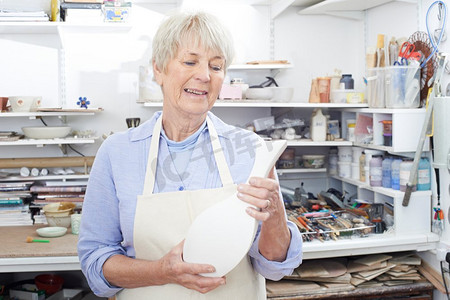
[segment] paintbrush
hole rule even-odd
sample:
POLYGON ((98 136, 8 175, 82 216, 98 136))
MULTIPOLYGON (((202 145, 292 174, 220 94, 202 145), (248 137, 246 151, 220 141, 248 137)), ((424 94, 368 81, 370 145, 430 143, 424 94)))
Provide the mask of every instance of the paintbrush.
POLYGON ((29 243, 35 242, 44 243, 49 243, 49 240, 35 239, 31 238, 33 237, 28 236, 26 239, 26 242, 29 243))

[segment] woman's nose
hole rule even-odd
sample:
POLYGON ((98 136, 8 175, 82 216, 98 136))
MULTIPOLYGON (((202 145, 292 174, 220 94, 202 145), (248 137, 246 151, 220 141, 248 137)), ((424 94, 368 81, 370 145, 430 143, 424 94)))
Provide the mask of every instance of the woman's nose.
POLYGON ((203 82, 209 82, 210 80, 210 73, 209 64, 206 64, 200 63, 197 68, 195 76, 196 76, 196 79, 200 80, 203 82))

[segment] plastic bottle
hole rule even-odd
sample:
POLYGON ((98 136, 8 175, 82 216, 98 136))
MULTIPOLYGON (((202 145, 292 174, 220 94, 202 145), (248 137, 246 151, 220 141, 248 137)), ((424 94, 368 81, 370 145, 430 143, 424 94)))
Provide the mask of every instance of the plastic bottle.
POLYGON ((360 172, 360 180, 361 182, 365 182, 365 153, 363 152, 360 156, 359 160, 360 172))
MULTIPOLYGON (((405 159, 400 165, 400 190, 402 191, 406 191, 406 184, 408 183, 413 162, 411 159, 405 159)), ((415 189, 416 188, 413 188, 413 192, 415 189)))
POLYGON ((322 142, 326 140, 327 126, 327 121, 326 117, 322 114, 322 110, 319 108, 317 109, 316 109, 312 116, 311 121, 311 139, 315 142, 322 142))
POLYGON ((393 159, 390 157, 386 157, 382 162, 382 186, 386 188, 391 188, 392 186, 391 167, 393 159))
POLYGON ((382 184, 382 157, 379 155, 373 155, 370 161, 370 185, 373 186, 381 186, 382 184))
POLYGON ((419 162, 418 167, 418 177, 417 190, 430 190, 431 188, 431 166, 429 160, 426 158, 422 157, 419 162))
POLYGON ((343 74, 341 79, 340 82, 340 88, 343 89, 353 89, 354 87, 354 81, 351 74, 343 74))
POLYGON ((392 189, 396 190, 400 190, 400 164, 402 163, 402 159, 394 159, 391 165, 391 185, 392 189))
POLYGON ((338 165, 338 158, 337 149, 335 148, 331 148, 333 149, 330 149, 328 160, 328 171, 330 175, 337 175, 338 171, 337 167, 338 165))

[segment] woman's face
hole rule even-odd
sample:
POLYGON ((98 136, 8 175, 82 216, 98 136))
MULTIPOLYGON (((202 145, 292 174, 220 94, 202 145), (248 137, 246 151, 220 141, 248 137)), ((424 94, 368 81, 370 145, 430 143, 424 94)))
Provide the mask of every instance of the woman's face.
POLYGON ((164 107, 174 113, 179 113, 192 115, 203 115, 210 110, 217 98, 220 91, 225 74, 225 61, 224 57, 214 50, 207 50, 203 47, 190 45, 188 46, 180 46, 177 53, 173 59, 169 61, 165 71, 161 70, 153 63, 154 67, 154 72, 156 80, 161 87, 164 97, 164 107))

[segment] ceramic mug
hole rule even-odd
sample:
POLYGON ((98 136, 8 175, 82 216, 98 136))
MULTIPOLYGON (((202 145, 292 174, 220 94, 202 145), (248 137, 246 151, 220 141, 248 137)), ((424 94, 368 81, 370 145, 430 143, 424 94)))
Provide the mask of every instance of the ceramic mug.
POLYGON ((41 106, 42 98, 41 96, 38 96, 34 97, 34 99, 30 109, 30 111, 34 111, 33 112, 37 111, 37 109, 41 106))
POLYGON ((0 97, 0 104, 1 112, 6 112, 8 109, 7 105, 8 103, 8 97, 0 97))
POLYGON ((29 112, 33 106, 37 108, 38 101, 40 106, 41 97, 29 96, 12 96, 8 98, 13 112, 29 112), (37 100, 39 97, 39 101, 37 100))
POLYGON ((72 234, 79 234, 79 230, 81 221, 81 214, 72 214, 71 217, 71 226, 72 234))

